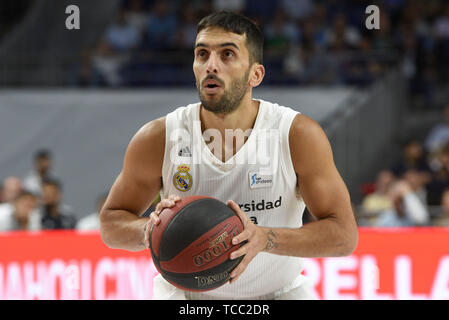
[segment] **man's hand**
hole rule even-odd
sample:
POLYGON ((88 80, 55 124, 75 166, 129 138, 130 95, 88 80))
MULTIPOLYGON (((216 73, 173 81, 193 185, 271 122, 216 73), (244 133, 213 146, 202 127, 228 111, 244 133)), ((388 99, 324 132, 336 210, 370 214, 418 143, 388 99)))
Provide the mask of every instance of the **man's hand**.
POLYGON ((231 254, 231 259, 235 259, 239 257, 244 256, 242 260, 231 273, 231 277, 230 284, 234 283, 244 271, 255 256, 260 252, 265 250, 268 251, 277 245, 270 239, 270 231, 273 233, 271 236, 275 238, 273 231, 260 227, 256 226, 246 215, 234 201, 230 200, 226 204, 232 209, 233 209, 242 221, 244 228, 242 232, 233 238, 232 242, 233 246, 246 241, 248 242, 231 254))
POLYGON ((171 195, 167 198, 161 200, 156 206, 155 211, 154 211, 150 214, 150 218, 146 224, 145 223, 144 232, 144 240, 145 248, 148 249, 150 248, 150 234, 152 223, 156 226, 160 223, 160 220, 159 215, 163 209, 168 208, 175 206, 176 202, 182 199, 179 196, 175 195, 171 195))

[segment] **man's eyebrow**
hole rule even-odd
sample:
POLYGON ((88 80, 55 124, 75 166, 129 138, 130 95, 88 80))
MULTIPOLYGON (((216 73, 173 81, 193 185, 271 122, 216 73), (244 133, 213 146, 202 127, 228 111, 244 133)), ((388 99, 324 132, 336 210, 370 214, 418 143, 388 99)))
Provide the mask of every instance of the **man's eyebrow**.
MULTIPOLYGON (((231 46, 237 49, 238 50, 240 50, 238 46, 234 43, 232 42, 227 42, 217 45, 220 47, 226 47, 231 46)), ((202 47, 210 47, 207 44, 203 43, 197 43, 195 46, 195 48, 202 47)))

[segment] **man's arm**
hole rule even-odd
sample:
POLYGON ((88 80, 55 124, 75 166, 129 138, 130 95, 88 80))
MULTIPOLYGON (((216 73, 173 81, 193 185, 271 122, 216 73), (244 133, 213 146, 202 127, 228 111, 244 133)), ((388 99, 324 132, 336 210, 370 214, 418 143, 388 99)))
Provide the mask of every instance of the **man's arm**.
POLYGON ((140 217, 150 205, 160 190, 165 142, 165 117, 150 122, 141 128, 132 139, 127 147, 122 170, 115 181, 100 214, 101 225, 100 229, 102 238, 105 244, 112 248, 118 248, 133 251, 145 250, 145 230, 148 226, 149 218, 140 217))
POLYGON ((293 164, 298 180, 298 187, 308 209, 317 220, 309 223, 300 228, 275 228, 259 227, 253 224, 233 201, 229 201, 229 206, 234 209, 241 218, 245 227, 243 232, 235 237, 235 244, 248 239, 247 244, 232 254, 230 258, 236 258, 244 254, 245 257, 231 275, 234 282, 258 252, 264 251, 276 254, 303 257, 324 257, 349 255, 355 250, 358 240, 358 233, 357 226, 352 209, 348 191, 334 164, 330 143, 321 127, 314 120, 302 115, 297 115, 293 122, 290 130, 289 139, 290 150, 293 164))

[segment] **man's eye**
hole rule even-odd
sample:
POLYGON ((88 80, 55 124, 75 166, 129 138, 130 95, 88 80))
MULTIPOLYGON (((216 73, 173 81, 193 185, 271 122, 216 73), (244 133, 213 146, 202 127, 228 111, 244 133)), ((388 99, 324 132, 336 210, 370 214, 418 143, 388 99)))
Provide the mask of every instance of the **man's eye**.
POLYGON ((228 58, 232 57, 234 56, 234 52, 230 51, 231 50, 227 50, 224 52, 224 56, 228 58))
POLYGON ((200 57, 205 57, 207 53, 205 50, 201 50, 199 51, 198 51, 197 55, 200 57))

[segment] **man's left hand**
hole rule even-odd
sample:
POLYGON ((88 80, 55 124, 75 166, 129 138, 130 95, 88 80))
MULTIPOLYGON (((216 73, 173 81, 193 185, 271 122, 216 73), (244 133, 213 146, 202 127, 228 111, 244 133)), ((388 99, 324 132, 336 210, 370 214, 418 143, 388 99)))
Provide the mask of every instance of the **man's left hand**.
POLYGON ((235 251, 231 253, 230 259, 235 259, 239 257, 244 256, 242 260, 230 274, 231 278, 230 283, 232 284, 237 280, 257 254, 265 249, 267 245, 267 232, 264 228, 256 226, 247 216, 234 201, 228 199, 227 205, 236 212, 243 224, 244 230, 232 239, 232 244, 236 245, 245 241, 248 242, 235 251))

